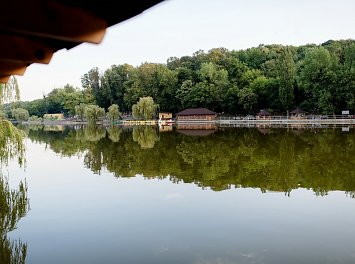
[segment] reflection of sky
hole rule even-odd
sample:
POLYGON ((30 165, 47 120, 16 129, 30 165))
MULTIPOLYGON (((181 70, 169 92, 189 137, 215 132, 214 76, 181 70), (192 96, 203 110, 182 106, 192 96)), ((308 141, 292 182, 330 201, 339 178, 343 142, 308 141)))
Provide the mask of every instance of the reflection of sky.
POLYGON ((83 168, 83 160, 79 158, 61 158, 43 145, 27 142, 27 167, 25 173, 13 164, 9 168, 12 184, 25 175, 28 183, 31 209, 27 216, 20 221, 18 229, 10 234, 14 238, 19 238, 28 244, 27 264, 36 263, 247 263, 327 263, 354 263, 355 233, 353 226, 355 218, 355 200, 347 197, 343 192, 333 192, 323 197, 316 197, 312 191, 301 189, 292 191, 291 197, 275 192, 261 194, 259 189, 246 189, 242 188, 216 192, 199 188, 193 184, 175 184, 167 180, 145 180, 140 176, 133 178, 116 178, 111 174, 94 175, 89 169, 83 168))

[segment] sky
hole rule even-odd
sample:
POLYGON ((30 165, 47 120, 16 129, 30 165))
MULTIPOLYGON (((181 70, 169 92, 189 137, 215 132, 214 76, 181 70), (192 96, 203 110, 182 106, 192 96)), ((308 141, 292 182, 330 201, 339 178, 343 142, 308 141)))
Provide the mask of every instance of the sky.
POLYGON ((145 62, 160 63, 165 63, 169 57, 191 56, 195 51, 202 50, 208 53, 209 49, 222 47, 231 50, 247 49, 262 44, 304 45, 311 43, 320 44, 328 40, 355 39, 355 0, 223 0, 167 0, 132 18, 108 28, 103 41, 99 44, 93 44, 83 43, 69 50, 64 49, 56 52, 48 65, 38 64, 33 64, 28 67, 24 76, 17 76, 21 94, 21 100, 26 101, 41 98, 55 88, 59 88, 68 83, 81 89, 81 77, 91 69, 97 66, 102 73, 113 64, 118 65, 126 63, 134 66, 138 66, 145 62))

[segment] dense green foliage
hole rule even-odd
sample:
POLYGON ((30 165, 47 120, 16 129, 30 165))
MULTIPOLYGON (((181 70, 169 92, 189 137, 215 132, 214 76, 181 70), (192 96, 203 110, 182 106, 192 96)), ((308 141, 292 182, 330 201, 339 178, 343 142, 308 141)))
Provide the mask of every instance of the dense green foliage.
POLYGON ((29 111, 29 116, 35 115, 42 118, 46 114, 50 114, 63 113, 67 116, 71 116, 75 115, 75 106, 81 104, 90 104, 94 103, 94 100, 90 90, 80 90, 70 85, 66 85, 62 88, 56 88, 51 91, 48 95, 44 95, 42 99, 37 99, 29 102, 25 102, 17 101, 10 104, 5 105, 4 109, 8 116, 12 115, 11 114, 11 109, 18 108, 23 108, 29 111))
POLYGON ((45 126, 37 126, 33 128, 23 127, 31 140, 45 143, 54 151, 64 156, 84 155, 84 164, 97 174, 106 169, 118 177, 133 177, 137 175, 143 175, 147 178, 168 178, 174 182, 183 182, 194 183, 199 186, 216 190, 244 187, 258 188, 262 191, 279 191, 288 194, 294 189, 301 188, 312 189, 317 195, 323 195, 332 190, 342 190, 353 196, 355 192, 355 139, 353 131, 349 133, 336 129, 287 130, 283 129, 250 129, 246 128, 232 129, 220 129, 213 134, 205 137, 193 136, 187 136, 176 131, 159 133, 157 127, 149 126, 128 128, 114 127, 107 129, 100 127, 96 129, 89 127, 82 127, 75 130, 69 129, 62 131, 47 131, 45 126))
POLYGON ((55 113, 62 112, 69 115, 74 113, 74 107, 81 103, 90 104, 94 103, 107 110, 112 104, 117 104, 122 112, 130 112, 134 104, 142 97, 151 96, 161 111, 170 111, 174 113, 188 107, 206 107, 219 113, 242 114, 254 114, 261 109, 268 109, 270 112, 284 114, 298 106, 309 113, 324 114, 339 114, 345 109, 355 112, 355 40, 340 40, 338 41, 328 41, 320 45, 310 44, 302 46, 262 45, 244 50, 234 50, 230 51, 224 48, 211 49, 207 53, 201 50, 196 52, 191 56, 175 57, 169 58, 166 64, 146 62, 137 67, 126 64, 120 65, 113 65, 101 74, 98 68, 94 68, 82 76, 82 89, 75 89, 69 85, 63 88, 55 89, 45 97, 31 102, 23 102, 12 107, 21 107, 27 109, 31 115, 41 116, 45 113, 55 113))

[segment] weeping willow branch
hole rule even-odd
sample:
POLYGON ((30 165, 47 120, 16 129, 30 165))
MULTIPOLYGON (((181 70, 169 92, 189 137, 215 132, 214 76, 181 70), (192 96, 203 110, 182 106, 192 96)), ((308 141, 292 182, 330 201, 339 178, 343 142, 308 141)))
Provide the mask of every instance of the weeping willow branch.
POLYGON ((18 129, 10 122, 6 120, 0 119, 0 164, 7 164, 9 159, 13 159, 13 158, 17 157, 19 165, 23 166, 25 162, 25 147, 23 141, 25 134, 24 132, 18 129))
MULTIPOLYGON (((24 146, 23 141, 25 134, 14 126, 9 121, 5 120, 3 115, 0 112, 0 165, 7 164, 8 160, 17 157, 21 167, 24 163, 24 154, 25 150, 24 146)), ((19 100, 19 94, 20 96, 19 87, 16 79, 13 75, 6 84, 0 84, 0 107, 3 103, 18 100, 19 100)))
POLYGON ((7 239, 4 240, 6 241, 2 241, 0 247, 0 261, 1 263, 18 264, 24 264, 25 262, 26 257, 27 253, 27 244, 22 243, 19 239, 19 241, 10 241, 7 239))
POLYGON ((18 101, 20 98, 20 93, 19 86, 17 80, 13 75, 6 84, 0 84, 0 104, 2 104, 14 101, 18 101))
MULTIPOLYGON (((19 184, 18 190, 11 190, 8 183, 8 179, 4 177, 1 170, 3 165, 7 165, 10 159, 17 158, 20 166, 23 166, 25 162, 25 147, 23 141, 25 133, 18 129, 10 122, 4 119, 4 115, 0 114, 0 263, 19 264, 24 264, 27 252, 27 244, 21 242, 20 240, 16 241, 10 240, 7 236, 8 232, 16 229, 18 221, 28 213, 29 209, 29 202, 27 194, 27 183, 24 181, 19 184)), ((19 100, 19 89, 17 81, 15 77, 11 77, 9 82, 6 84, 0 84, 0 106, 4 103, 19 100)))
POLYGON ((27 196, 27 186, 26 182, 20 182, 18 190, 10 190, 8 183, 8 179, 2 175, 1 167, 5 164, 6 165, 10 159, 17 158, 21 167, 25 161, 24 155, 25 153, 25 148, 23 143, 24 133, 11 124, 9 121, 0 119, 0 263, 19 264, 24 264, 27 252, 27 244, 22 243, 19 239, 18 241, 8 240, 7 233, 15 229, 19 220, 26 215, 29 209, 29 202, 27 196))

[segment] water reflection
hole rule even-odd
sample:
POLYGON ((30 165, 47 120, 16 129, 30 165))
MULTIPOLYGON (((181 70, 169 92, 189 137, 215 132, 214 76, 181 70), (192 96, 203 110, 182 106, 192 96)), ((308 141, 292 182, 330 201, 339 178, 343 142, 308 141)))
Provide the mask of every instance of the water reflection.
POLYGON ((78 134, 76 138, 78 138, 81 140, 87 141, 96 142, 105 137, 106 135, 106 129, 102 127, 92 126, 88 126, 84 129, 77 130, 78 134))
POLYGON ((116 126, 110 126, 107 130, 109 139, 113 142, 119 142, 122 131, 122 129, 116 126))
POLYGON ((9 160, 16 157, 20 166, 24 165, 24 154, 23 133, 17 129, 10 123, 4 120, 0 120, 0 263, 25 263, 27 251, 27 244, 21 242, 21 240, 16 241, 8 239, 8 233, 15 229, 20 219, 26 215, 29 209, 29 202, 27 196, 27 186, 26 182, 20 182, 17 190, 10 189, 8 182, 8 178, 4 176, 2 170, 4 165, 5 167, 9 160))
POLYGON ((157 132, 155 127, 151 126, 135 126, 137 127, 133 127, 132 136, 134 141, 137 142, 142 149, 149 149, 153 148, 155 144, 159 139, 157 132))
POLYGON ((21 240, 16 241, 10 240, 7 236, 7 234, 15 229, 20 219, 26 215, 29 209, 29 205, 27 195, 27 185, 21 182, 19 186, 18 190, 11 190, 8 184, 8 179, 4 178, 0 172, 0 240, 0 263, 10 263, 8 264, 17 263, 25 263, 26 256, 27 252, 27 244, 22 242, 21 240))
POLYGON ((83 127, 67 128, 62 131, 51 131, 35 128, 25 128, 29 138, 33 141, 45 143, 55 152, 64 156, 85 155, 84 162, 86 167, 90 168, 93 172, 100 173, 105 168, 117 177, 133 177, 139 174, 147 178, 168 178, 174 182, 193 183, 203 188, 210 188, 216 191, 244 187, 259 188, 262 192, 273 191, 283 192, 289 195, 292 190, 299 188, 312 189, 316 195, 326 195, 329 191, 338 190, 343 191, 353 197, 355 195, 355 137, 353 129, 345 133, 339 128, 323 129, 316 129, 250 128, 220 128, 212 133, 203 137, 189 136, 189 132, 182 134, 175 129, 171 132, 160 133, 158 128, 150 126, 129 128, 123 127, 97 128, 83 127))

